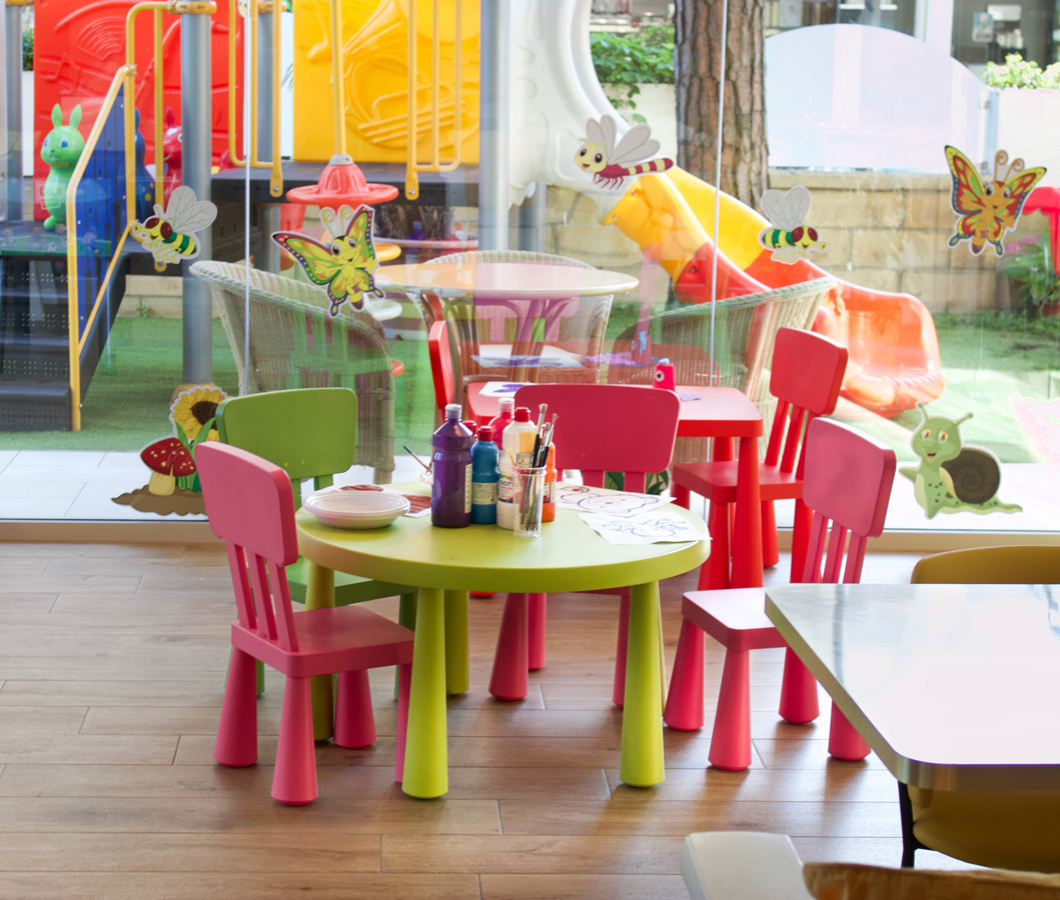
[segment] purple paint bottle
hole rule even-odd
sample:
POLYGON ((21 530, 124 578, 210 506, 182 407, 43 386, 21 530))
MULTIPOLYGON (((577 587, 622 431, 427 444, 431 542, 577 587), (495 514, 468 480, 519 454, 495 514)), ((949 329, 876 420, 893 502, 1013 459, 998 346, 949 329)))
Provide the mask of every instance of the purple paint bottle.
POLYGON ((432 440, 433 448, 432 525, 453 528, 470 526, 471 521, 472 497, 472 472, 471 447, 474 441, 473 433, 460 421, 461 404, 448 404, 445 408, 445 421, 434 433, 432 440))

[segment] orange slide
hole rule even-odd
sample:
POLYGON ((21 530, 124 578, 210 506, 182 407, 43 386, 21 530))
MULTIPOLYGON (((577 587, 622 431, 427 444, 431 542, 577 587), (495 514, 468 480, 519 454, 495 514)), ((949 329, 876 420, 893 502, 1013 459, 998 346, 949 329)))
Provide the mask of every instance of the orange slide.
MULTIPOLYGON (((864 288, 836 279, 838 285, 817 316, 814 328, 846 344, 849 351, 849 363, 841 395, 883 416, 893 417, 921 402, 927 403, 939 397, 945 386, 934 323, 925 305, 917 297, 864 288)), ((676 167, 663 174, 646 175, 635 181, 604 220, 638 242, 647 258, 660 264, 672 278, 676 296, 683 302, 700 303, 709 300, 715 253, 714 234, 715 191, 713 187, 676 167)), ((719 217, 724 226, 717 245, 717 298, 722 299, 795 284, 830 275, 805 258, 789 265, 772 260, 773 251, 763 248, 757 240, 761 231, 775 227, 750 207, 721 192, 719 217)))

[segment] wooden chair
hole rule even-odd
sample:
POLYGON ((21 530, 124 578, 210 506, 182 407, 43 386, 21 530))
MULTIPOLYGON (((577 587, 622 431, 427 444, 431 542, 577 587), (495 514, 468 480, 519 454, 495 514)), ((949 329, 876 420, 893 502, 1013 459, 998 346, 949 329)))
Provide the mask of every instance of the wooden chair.
POLYGON ((317 797, 314 738, 310 677, 339 673, 334 735, 337 745, 359 748, 374 743, 375 735, 367 668, 398 665, 399 677, 396 779, 402 776, 414 633, 361 606, 293 612, 286 569, 299 559, 291 482, 282 468, 246 451, 214 442, 199 446, 196 460, 211 528, 226 544, 239 614, 231 629, 232 654, 215 749, 215 760, 226 766, 249 766, 257 761, 255 660, 264 662, 286 676, 272 796, 284 805, 307 805, 317 797))
MULTIPOLYGON (((216 423, 221 441, 244 449, 282 467, 287 473, 292 484, 296 510, 301 504, 301 481, 312 478, 314 490, 332 486, 334 475, 346 472, 353 464, 358 424, 358 401, 353 391, 346 388, 309 388, 269 392, 227 399, 218 406, 216 423)), ((335 606, 397 595, 401 596, 399 621, 411 628, 415 618, 416 588, 335 572, 335 606)), ((300 558, 290 565, 287 572, 292 600, 305 602, 309 566, 300 558)))
MULTIPOLYGON (((813 516, 801 581, 807 583, 854 583, 859 581, 868 537, 881 535, 896 467, 895 452, 852 428, 829 419, 817 418, 807 428, 803 496, 813 516)), ((703 631, 727 648, 709 756, 710 763, 719 769, 742 770, 750 766, 749 650, 786 645, 764 612, 764 590, 752 589, 686 592, 682 604, 683 621, 664 716, 667 725, 678 730, 696 730, 703 725, 703 631)), ((785 720, 801 723, 810 721, 818 715, 816 682, 792 651, 788 648, 779 712, 785 720)), ((870 749, 833 704, 829 750, 834 757, 846 759, 863 759, 870 749)))
MULTIPOLYGON (((1060 815, 1060 791, 958 791, 921 789, 898 782, 903 842, 902 867, 913 867, 916 849, 934 850, 965 861, 990 867, 1060 873, 1060 848, 1055 839, 1055 823, 1060 815)), ((990 584, 1015 583, 1054 585, 1060 583, 1060 547, 1017 545, 961 549, 927 556, 918 561, 911 576, 911 583, 990 584)))
MULTIPOLYGON (((791 577, 793 581, 801 575, 810 515, 802 501, 804 456, 804 425, 819 416, 831 414, 836 406, 848 359, 848 349, 829 338, 806 330, 781 327, 776 335, 769 380, 770 390, 777 403, 765 455, 759 467, 763 542, 770 540, 775 548, 776 536, 773 503, 788 498, 796 501, 795 528, 792 552, 791 577)), ((729 587, 731 545, 730 536, 731 511, 736 501, 738 466, 736 460, 674 464, 672 479, 674 501, 687 508, 691 491, 709 500, 708 522, 712 540, 710 556, 702 568, 698 588, 717 591, 729 587)), ((765 549, 763 555, 768 559, 772 554, 765 549)))
MULTIPOLYGON (((542 384, 523 386, 516 394, 516 405, 529 407, 534 415, 542 402, 548 404, 548 417, 557 414, 555 437, 557 470, 580 469, 584 484, 602 488, 606 471, 625 472, 624 486, 629 491, 644 491, 646 474, 665 470, 670 463, 680 412, 680 402, 674 392, 619 385, 542 384)), ((527 671, 544 666, 546 595, 510 593, 506 597, 489 691, 499 699, 514 700, 526 697, 527 671)), ((624 701, 625 665, 629 610, 629 594, 622 595, 613 698, 620 707, 624 701)))

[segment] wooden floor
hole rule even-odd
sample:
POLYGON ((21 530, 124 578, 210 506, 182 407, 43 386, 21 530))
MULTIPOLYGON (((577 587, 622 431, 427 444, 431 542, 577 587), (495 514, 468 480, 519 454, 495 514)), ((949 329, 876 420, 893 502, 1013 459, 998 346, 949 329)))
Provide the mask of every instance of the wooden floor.
MULTIPOLYGON (((825 724, 795 727, 779 722, 775 712, 781 663, 780 651, 760 651, 752 669, 754 763, 745 774, 707 769, 710 720, 702 733, 665 732, 666 782, 653 789, 631 789, 618 782, 620 712, 609 704, 618 600, 594 595, 563 594, 550 597, 548 667, 534 674, 525 703, 496 703, 486 691, 502 598, 471 599, 471 691, 449 701, 450 792, 441 800, 408 799, 393 780, 395 718, 391 670, 377 670, 373 683, 379 739, 360 752, 318 745, 319 800, 306 809, 279 807, 269 796, 282 685, 274 678, 259 705, 260 763, 247 769, 221 769, 212 759, 233 606, 222 550, 216 545, 5 545, 0 551, 0 898, 291 897, 297 890, 334 898, 550 898, 686 898, 678 867, 680 843, 688 832, 720 828, 788 832, 804 857, 897 865, 901 848, 895 782, 875 758, 856 764, 828 761, 825 724)), ((663 585, 663 609, 668 665, 677 639, 681 591, 693 588, 693 575, 663 585)), ((871 556, 863 581, 907 581, 914 557, 871 556)), ((722 661, 715 644, 708 652, 708 677, 715 685, 722 661)), ((922 854, 921 865, 958 867, 938 854, 922 854)), ((376 608, 396 616, 395 601, 378 601, 376 608)))

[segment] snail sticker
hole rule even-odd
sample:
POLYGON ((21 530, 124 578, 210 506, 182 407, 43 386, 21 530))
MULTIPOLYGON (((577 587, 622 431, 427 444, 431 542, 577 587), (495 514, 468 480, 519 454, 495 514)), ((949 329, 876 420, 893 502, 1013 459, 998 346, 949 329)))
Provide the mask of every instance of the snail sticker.
POLYGON ((826 244, 820 240, 816 229, 806 225, 811 203, 810 191, 804 185, 795 185, 786 192, 774 189, 764 191, 761 200, 761 208, 772 226, 759 232, 758 242, 764 249, 773 250, 771 260, 790 265, 801 259, 809 258, 813 252, 825 252, 826 244))
POLYGON ((958 425, 973 417, 971 412, 956 420, 938 416, 929 416, 923 403, 916 403, 923 419, 912 437, 912 450, 920 459, 919 467, 901 467, 900 472, 914 482, 914 496, 931 520, 939 512, 951 513, 964 512, 983 514, 994 512, 1013 513, 1023 511, 1021 506, 1002 502, 996 496, 1000 483, 1000 467, 996 456, 984 448, 962 445, 958 425))
POLYGON ((673 160, 665 157, 634 164, 638 160, 643 160, 656 154, 662 145, 650 136, 650 127, 644 123, 634 125, 615 143, 617 127, 614 118, 604 114, 599 121, 590 118, 586 124, 586 136, 575 155, 575 162, 582 171, 593 174, 593 184, 612 189, 620 188, 626 177, 643 173, 666 171, 674 165, 673 160))
POLYGON ((952 248, 964 240, 970 240, 969 249, 973 255, 978 255, 987 243, 992 244, 998 257, 1004 254, 1003 239, 1006 231, 1016 228, 1025 200, 1046 171, 1044 167, 1026 169, 1022 158, 1017 158, 1002 172, 1009 160, 1008 152, 1000 150, 995 154, 993 178, 982 179, 971 161, 962 152, 947 144, 945 152, 952 179, 951 205, 954 212, 959 217, 948 243, 952 248))

